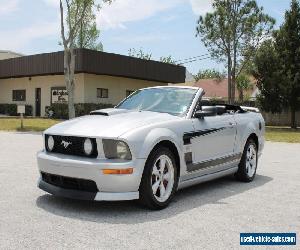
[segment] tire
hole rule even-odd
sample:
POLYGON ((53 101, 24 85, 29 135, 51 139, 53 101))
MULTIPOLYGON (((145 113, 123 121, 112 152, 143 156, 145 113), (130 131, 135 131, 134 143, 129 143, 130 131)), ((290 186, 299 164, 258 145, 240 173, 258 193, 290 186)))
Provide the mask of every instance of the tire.
POLYGON ((238 170, 235 176, 236 176, 237 180, 244 182, 250 182, 254 180, 256 174, 258 158, 257 155, 257 146, 254 140, 249 138, 245 146, 244 150, 239 166, 238 170))
POLYGON ((175 158, 172 152, 168 148, 164 147, 158 147, 152 151, 146 162, 141 182, 139 191, 140 195, 140 203, 145 206, 153 210, 159 210, 164 208, 168 206, 174 195, 177 189, 178 181, 177 168, 175 158), (161 169, 162 163, 164 166, 164 174, 162 174, 161 169))

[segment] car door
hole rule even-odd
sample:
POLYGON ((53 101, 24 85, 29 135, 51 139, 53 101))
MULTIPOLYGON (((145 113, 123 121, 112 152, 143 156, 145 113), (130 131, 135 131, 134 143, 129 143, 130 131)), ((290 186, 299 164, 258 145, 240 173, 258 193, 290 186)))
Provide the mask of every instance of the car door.
POLYGON ((191 151, 190 155, 187 155, 188 159, 186 160, 187 164, 187 171, 191 173, 198 172, 202 174, 208 174, 214 172, 220 171, 225 168, 224 163, 229 162, 234 160, 234 150, 236 135, 236 123, 232 114, 224 114, 210 117, 205 117, 201 119, 196 118, 192 118, 192 122, 195 130, 191 133, 187 134, 185 138, 187 143, 189 142, 191 151))

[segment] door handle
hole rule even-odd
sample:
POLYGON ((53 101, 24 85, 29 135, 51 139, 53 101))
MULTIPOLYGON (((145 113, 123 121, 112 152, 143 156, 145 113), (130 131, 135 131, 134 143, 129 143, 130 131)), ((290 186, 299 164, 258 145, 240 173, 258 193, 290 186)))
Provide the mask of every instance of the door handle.
POLYGON ((234 126, 234 123, 230 122, 229 121, 229 126, 232 127, 234 126))

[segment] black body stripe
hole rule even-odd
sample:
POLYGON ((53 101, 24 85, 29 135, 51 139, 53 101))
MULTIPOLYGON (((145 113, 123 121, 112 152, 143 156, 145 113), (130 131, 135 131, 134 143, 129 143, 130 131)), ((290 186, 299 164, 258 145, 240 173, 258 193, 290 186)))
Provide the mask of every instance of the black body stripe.
POLYGON ((184 145, 192 144, 191 143, 191 139, 196 137, 208 135, 225 129, 225 127, 220 128, 216 129, 217 128, 205 130, 192 132, 184 133, 183 138, 184 145))
POLYGON ((187 152, 189 153, 185 153, 185 160, 186 164, 192 164, 192 152, 187 152))
POLYGON ((185 158, 187 166, 187 171, 190 172, 199 170, 212 167, 230 162, 237 160, 241 160, 239 159, 243 156, 242 155, 241 153, 232 155, 225 157, 202 162, 194 164, 192 163, 191 156, 192 152, 191 154, 190 152, 185 154, 185 158))

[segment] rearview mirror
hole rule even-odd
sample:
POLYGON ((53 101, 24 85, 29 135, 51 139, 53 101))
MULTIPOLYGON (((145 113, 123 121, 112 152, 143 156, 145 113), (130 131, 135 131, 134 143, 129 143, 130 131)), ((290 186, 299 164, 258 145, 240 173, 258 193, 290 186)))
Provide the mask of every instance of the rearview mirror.
POLYGON ((210 110, 200 110, 196 111, 195 115, 194 116, 195 118, 199 118, 200 119, 205 117, 209 117, 216 116, 216 111, 212 109, 210 110))

